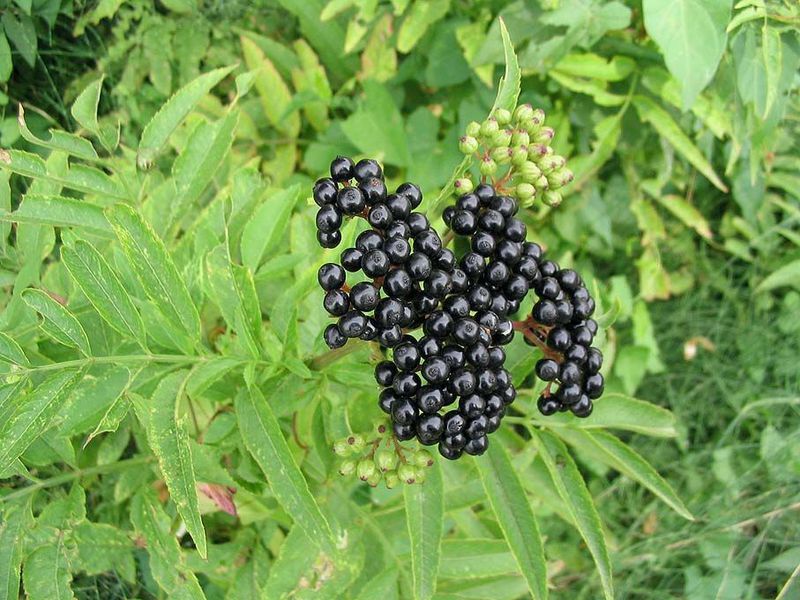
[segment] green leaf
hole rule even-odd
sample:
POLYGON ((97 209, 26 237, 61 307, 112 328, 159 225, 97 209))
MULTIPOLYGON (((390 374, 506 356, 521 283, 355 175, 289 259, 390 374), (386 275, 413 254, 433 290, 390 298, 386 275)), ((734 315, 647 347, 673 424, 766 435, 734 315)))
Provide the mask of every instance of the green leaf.
POLYGON ((2 24, 5 30, 5 35, 29 66, 33 68, 36 61, 38 42, 34 23, 31 17, 27 14, 19 14, 19 19, 11 10, 4 10, 2 17, 2 24))
POLYGON ((383 571, 374 577, 360 590, 359 594, 355 600, 373 600, 378 598, 382 600, 398 600, 398 572, 396 568, 392 568, 383 571))
POLYGON ((22 297, 29 306, 43 317, 42 329, 57 341, 65 345, 79 349, 86 356, 91 356, 91 351, 88 338, 81 324, 70 311, 43 291, 35 289, 27 289, 22 293, 22 297))
POLYGON ((27 366, 29 362, 25 354, 17 342, 3 332, 0 332, 0 361, 21 366, 27 366))
POLYGON ((713 184, 727 194, 728 188, 717 175, 712 166, 702 153, 666 111, 646 96, 636 95, 632 100, 642 120, 651 123, 658 133, 663 137, 713 184))
POLYGON ((101 170, 81 164, 74 164, 65 170, 50 169, 43 159, 36 154, 14 149, 0 149, 0 167, 4 168, 23 176, 51 183, 88 194, 94 194, 104 199, 109 198, 124 200, 129 200, 129 195, 124 187, 101 170))
POLYGON ((235 65, 227 67, 216 69, 199 76, 176 92, 160 109, 152 118, 143 130, 140 140, 137 155, 137 164, 143 167, 148 167, 156 157, 171 135, 206 94, 234 69, 235 65))
POLYGON ((138 341, 142 347, 146 349, 146 336, 143 322, 130 297, 117 276, 100 253, 89 243, 83 240, 76 240, 72 246, 64 246, 61 250, 62 261, 75 281, 100 315, 110 326, 124 336, 138 341))
POLYGON ((613 600, 614 596, 612 581, 612 567, 599 515, 593 499, 577 466, 562 441, 546 430, 537 430, 536 435, 538 449, 556 487, 563 503, 584 540, 594 560, 604 593, 606 599, 613 600))
POLYGON ((10 78, 13 68, 11 50, 6 36, 4 31, 0 30, 0 82, 6 82, 10 78))
POLYGON ((224 376, 237 367, 242 365, 242 361, 238 359, 221 356, 212 359, 206 362, 198 363, 189 374, 186 383, 186 390, 188 395, 193 398, 199 397, 206 390, 224 376))
POLYGON ((542 600, 548 598, 546 563, 540 532, 529 502, 518 476, 504 448, 498 443, 489 444, 487 453, 474 461, 476 465, 488 499, 499 525, 525 579, 530 593, 535 600, 542 600))
POLYGON ((392 165, 406 167, 412 163, 405 132, 403 118, 391 94, 385 86, 372 80, 368 80, 364 82, 364 99, 357 110, 341 124, 342 129, 347 137, 362 153, 392 165))
POLYGON ((555 65, 555 70, 570 76, 598 79, 606 81, 619 81, 624 79, 633 72, 636 67, 636 63, 632 58, 625 56, 614 56, 609 59, 594 53, 578 53, 565 56, 555 65))
POLYGON ((768 276, 757 286, 756 290, 760 292, 770 291, 782 287, 793 287, 800 290, 800 258, 784 265, 777 269, 768 276))
POLYGON ((433 24, 445 16, 450 7, 450 0, 416 0, 411 7, 400 28, 397 39, 397 49, 404 54, 410 52, 430 27, 433 24))
POLYGON ((619 429, 636 432, 655 437, 677 437, 676 424, 676 419, 673 413, 657 405, 618 393, 609 392, 604 395, 601 401, 595 403, 591 418, 578 420, 567 415, 559 414, 553 415, 546 420, 548 425, 587 429, 619 429))
POLYGON ((641 483, 680 515, 689 520, 695 519, 671 487, 642 456, 637 453, 630 447, 611 434, 599 431, 593 432, 578 430, 563 429, 558 431, 558 435, 577 448, 581 449, 594 458, 610 466, 630 478, 641 483))
POLYGON ((97 160, 98 156, 91 142, 79 136, 55 129, 50 129, 50 139, 46 140, 37 137, 29 130, 25 121, 23 105, 20 102, 18 110, 18 123, 20 134, 24 139, 32 144, 53 150, 65 152, 70 155, 87 160, 97 160))
POLYGON ((441 468, 437 460, 428 470, 424 484, 403 486, 407 526, 411 544, 411 554, 413 586, 413 597, 417 600, 426 600, 433 597, 436 587, 436 583, 439 567, 444 518, 444 495, 441 468))
POLYGON ((673 194, 655 194, 653 196, 659 204, 665 208, 686 225, 695 230, 698 234, 707 239, 712 239, 712 233, 708 222, 699 210, 680 196, 673 194))
POLYGON ((189 442, 184 419, 177 419, 177 407, 187 375, 187 371, 179 371, 166 376, 158 385, 152 396, 147 431, 149 444, 158 460, 160 469, 170 495, 194 542, 200 555, 204 558, 208 555, 205 532, 200 514, 196 483, 189 442))
POLYGON ((84 432, 94 427, 104 419, 111 407, 121 398, 129 385, 132 378, 129 369, 122 365, 117 365, 104 371, 96 377, 91 376, 86 378, 80 388, 73 394, 68 403, 61 412, 60 416, 62 420, 59 427, 59 431, 62 435, 69 436, 84 432))
POLYGON ((291 137, 296 137, 300 129, 300 118, 297 112, 293 111, 287 117, 285 113, 292 99, 292 95, 287 85, 273 64, 250 38, 242 36, 241 41, 244 58, 248 69, 256 71, 255 86, 258 92, 261 103, 262 109, 269 122, 280 131, 291 137))
POLYGON ((0 211, 0 220, 10 222, 46 225, 79 228, 104 237, 111 237, 113 232, 105 216, 101 207, 86 200, 81 200, 60 196, 49 196, 37 194, 26 194, 22 202, 16 211, 12 212, 0 211))
POLYGON ((185 284, 162 241, 136 211, 126 205, 116 205, 106 210, 106 215, 115 231, 130 265, 140 282, 145 292, 165 319, 165 325, 169 326, 168 333, 180 347, 190 353, 199 342, 201 329, 199 315, 185 284))
POLYGON ((518 573, 519 567, 506 542, 502 540, 490 539, 452 539, 443 541, 441 562, 439 577, 445 579, 479 579, 514 574, 518 573))
POLYGON ((668 69, 682 84, 683 109, 689 109, 699 93, 712 79, 725 49, 727 36, 726 29, 731 13, 731 0, 674 0, 668 3, 657 0, 643 0, 644 24, 648 34, 655 40, 664 55, 668 69))
POLYGON ((516 106, 520 91, 521 81, 521 73, 513 44, 504 21, 501 17, 498 21, 503 43, 503 47, 505 64, 505 72, 499 84, 498 91, 492 107, 492 112, 499 108, 513 111, 516 106))
POLYGON ((7 421, 0 425, 0 474, 10 468, 14 462, 27 448, 34 441, 52 425, 55 416, 83 376, 83 371, 64 369, 52 375, 31 392, 19 399, 7 421))
POLYGON ((71 107, 71 114, 80 125, 98 138, 103 145, 109 152, 114 150, 119 142, 119 125, 112 129, 101 127, 97 119, 97 114, 104 76, 102 76, 86 86, 73 103, 71 107))
POLYGON ((773 27, 769 27, 765 18, 762 30, 762 56, 764 63, 764 70, 766 77, 766 92, 765 101, 761 117, 766 119, 771 109, 778 97, 781 76, 783 65, 783 45, 780 31, 773 27))
POLYGON ((30 509, 28 505, 19 503, 8 508, 3 515, 3 520, 0 526, 0 597, 11 600, 19 597, 20 569, 23 556, 23 545, 21 541, 24 537, 24 529, 28 526, 26 516, 30 509))
POLYGON ((206 598, 193 572, 186 567, 176 538, 170 531, 170 519, 156 499, 152 490, 145 486, 133 497, 130 510, 130 518, 135 530, 144 538, 150 559, 149 564, 153 577, 169 598, 177 598, 181 600, 205 600, 206 598))
POLYGON ((23 578, 26 596, 30 600, 66 600, 75 598, 70 585, 72 580, 69 563, 64 545, 65 537, 62 532, 51 543, 40 546, 26 557, 23 572, 23 578))
POLYGON ((133 553, 134 545, 129 535, 120 529, 107 524, 84 522, 78 525, 74 531, 77 548, 77 554, 76 567, 90 575, 99 575, 105 572, 114 572, 130 582, 135 581, 136 571, 133 553))
MULTIPOLYGON (((253 387, 248 390, 242 390, 235 396, 235 408, 241 435, 247 449, 266 476, 272 492, 285 511, 316 545, 322 551, 331 556, 336 555, 336 538, 309 489, 306 481, 295 461, 268 400, 264 397, 259 389, 253 387)), ((268 390, 276 385, 274 380, 268 390)))
POLYGON ((302 195, 300 185, 297 184, 285 190, 280 190, 266 198, 255 210, 243 229, 241 241, 241 249, 242 261, 252 272, 256 272, 264 257, 268 256, 285 234, 293 210, 302 195))
POLYGON ((174 162, 172 170, 176 196, 170 204, 169 224, 172 225, 179 222, 197 203, 206 187, 212 182, 215 175, 229 153, 239 119, 239 110, 232 110, 222 119, 213 123, 202 121, 195 128, 189 138, 184 149, 174 162))

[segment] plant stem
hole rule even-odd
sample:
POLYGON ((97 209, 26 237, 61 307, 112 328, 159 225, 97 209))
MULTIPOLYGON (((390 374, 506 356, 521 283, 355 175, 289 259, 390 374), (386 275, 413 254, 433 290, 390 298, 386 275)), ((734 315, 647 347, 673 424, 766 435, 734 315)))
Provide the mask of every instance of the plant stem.
POLYGON ((91 357, 75 360, 59 362, 43 365, 27 367, 19 367, 20 371, 27 373, 47 371, 71 368, 80 368, 97 364, 141 363, 146 362, 165 363, 194 364, 208 361, 212 357, 204 356, 170 355, 146 354, 91 357))
POLYGON ((19 489, 5 496, 0 497, 0 505, 17 499, 25 497, 41 489, 57 486, 83 477, 92 475, 112 472, 135 467, 155 460, 155 456, 143 456, 107 464, 71 471, 19 489))
POLYGON ((356 343, 352 343, 337 349, 331 350, 309 360, 307 366, 314 371, 321 371, 330 364, 351 353, 359 350, 364 347, 362 344, 356 343))

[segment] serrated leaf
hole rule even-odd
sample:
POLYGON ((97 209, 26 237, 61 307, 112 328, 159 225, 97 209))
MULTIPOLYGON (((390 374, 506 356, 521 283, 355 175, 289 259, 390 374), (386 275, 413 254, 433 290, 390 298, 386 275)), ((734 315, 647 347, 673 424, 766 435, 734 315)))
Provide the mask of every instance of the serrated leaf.
POLYGON ((6 334, 0 331, 0 361, 21 366, 27 366, 29 362, 25 354, 17 342, 6 334))
POLYGON ((778 268, 769 275, 757 286, 756 291, 763 292, 783 287, 792 287, 796 289, 800 289, 800 259, 790 262, 778 268))
POLYGON ((138 341, 142 347, 146 347, 146 336, 143 322, 130 297, 117 276, 100 253, 90 243, 83 240, 76 240, 72 246, 64 246, 61 250, 62 261, 74 280, 103 319, 114 329, 124 336, 138 341))
POLYGON ((199 341, 201 328, 199 315, 185 284, 163 242, 137 212, 127 205, 116 205, 106 210, 106 215, 115 231, 130 265, 147 295, 165 319, 165 326, 169 327, 168 333, 181 348, 190 353, 199 341))
MULTIPOLYGON (((331 556, 336 555, 336 540, 330 527, 310 491, 303 475, 293 458, 292 454, 270 405, 259 389, 253 387, 248 390, 242 390, 235 396, 235 407, 241 435, 247 449, 266 476, 272 492, 285 511, 305 533, 320 550, 331 556)), ((274 389, 275 381, 265 389, 274 389)))
POLYGON ((292 95, 288 87, 271 61, 265 56, 263 52, 250 38, 242 36, 241 41, 245 62, 248 69, 256 71, 255 86, 258 92, 262 109, 268 121, 280 131, 291 137, 296 137, 300 129, 300 118, 295 110, 287 116, 285 112, 291 101, 292 95))
POLYGON ((655 194, 654 197, 660 205, 666 209, 687 226, 695 230, 698 234, 707 239, 712 239, 712 233, 708 222, 699 210, 688 202, 683 198, 674 194, 655 194))
POLYGON ((71 106, 71 114, 79 124, 89 132, 96 136, 108 151, 113 151, 119 143, 119 125, 112 130, 102 128, 97 119, 97 114, 104 76, 101 77, 88 84, 78 96, 71 106))
POLYGON ((60 196, 50 196, 38 194, 26 194, 20 206, 13 212, 0 211, 0 220, 11 222, 53 226, 81 228, 104 237, 111 237, 113 233, 101 207, 86 200, 81 200, 60 196))
POLYGON ((99 575, 105 572, 114 572, 120 575, 129 582, 135 581, 136 571, 133 553, 134 545, 129 535, 125 532, 111 525, 100 523, 82 522, 74 530, 75 539, 77 546, 76 568, 90 575, 99 575))
POLYGON ((513 111, 516 106, 520 91, 521 81, 521 73, 513 44, 505 24, 504 20, 500 17, 499 24, 503 45, 505 68, 504 74, 499 84, 498 91, 491 112, 499 108, 513 111))
POLYGON ((605 597, 610 600, 614 598, 611 563, 600 518, 592 497, 577 466, 562 441, 546 430, 538 430, 536 434, 537 444, 541 456, 548 470, 562 501, 593 557, 602 586, 605 597))
POLYGON ((214 123, 201 122, 192 132, 184 149, 173 164, 172 172, 176 195, 170 205, 169 225, 178 223, 200 199, 202 193, 212 181, 217 171, 229 153, 239 119, 239 110, 231 110, 225 117, 214 123))
POLYGON ((766 119, 778 96, 781 74, 783 66, 783 45, 780 31, 773 27, 769 27, 766 18, 762 30, 762 57, 764 64, 764 71, 766 78, 766 92, 764 105, 761 117, 766 119))
POLYGON ((152 396, 149 420, 147 428, 148 441, 157 459, 163 476, 171 497, 193 540, 201 557, 207 557, 207 546, 205 532, 200 514, 196 483, 188 436, 183 419, 178 419, 176 415, 178 400, 188 373, 179 371, 166 376, 158 385, 152 396))
POLYGON ((241 249, 242 261, 252 272, 256 272, 262 261, 285 235, 290 217, 301 196, 301 185, 297 184, 285 190, 280 190, 264 199, 255 210, 243 229, 241 241, 241 249))
POLYGON ((642 120, 650 123, 659 134, 663 137, 713 184, 720 190, 727 193, 728 189, 716 173, 708 160, 666 111, 646 96, 637 95, 633 97, 633 102, 642 120))
POLYGON ((474 460, 490 505, 507 542, 526 581, 530 593, 535 600, 542 600, 548 598, 546 563, 542 541, 538 525, 518 476, 504 448, 499 443, 491 443, 485 455, 474 460))
POLYGON ((25 503, 10 506, 4 513, 2 523, 0 523, 0 597, 11 600, 19 597, 20 571, 23 554, 23 545, 21 541, 24 537, 24 531, 27 524, 26 514, 30 509, 25 503))
POLYGON ((578 420, 567 415, 559 414, 548 417, 547 424, 586 429, 621 429, 655 437, 677 437, 676 419, 673 413, 668 410, 649 402, 643 401, 623 394, 609 392, 603 396, 602 400, 596 403, 591 418, 578 420))
POLYGON ((198 397, 213 384, 226 375, 232 370, 242 365, 242 361, 238 359, 222 356, 200 363, 192 369, 188 376, 186 383, 186 390, 188 395, 194 398, 198 397))
POLYGON ((366 583, 355 600, 372 600, 379 598, 382 600, 398 600, 398 572, 396 568, 392 568, 383 571, 366 583))
POLYGON ((20 399, 8 419, 0 425, 0 472, 5 472, 24 451, 35 440, 53 424, 53 419, 83 376, 83 371, 64 369, 53 374, 32 391, 20 399))
MULTIPOLYGON (((129 195, 123 186, 99 169, 80 164, 70 165, 68 169, 62 171, 48 168, 47 163, 38 155, 15 149, 0 149, 0 168, 4 168, 20 175, 89 194, 94 194, 102 198, 110 198, 122 200, 129 200, 129 195)), ((50 192, 56 194, 59 192, 50 192)))
POLYGON ((91 142, 79 136, 55 129, 50 129, 50 139, 46 140, 39 138, 30 131, 25 121, 23 104, 19 104, 18 113, 18 123, 20 134, 24 139, 32 144, 57 151, 62 151, 70 155, 87 160, 97 160, 98 156, 91 142))
POLYGON ((44 319, 42 326, 46 333, 62 344, 79 349, 85 356, 91 356, 91 350, 88 338, 81 324, 69 310, 43 291, 35 289, 28 289, 22 292, 22 298, 31 308, 39 313, 44 319))
POLYGON ((146 125, 142 133, 137 154, 137 164, 144 167, 149 166, 156 157, 171 135, 206 94, 234 69, 236 65, 217 69, 199 76, 176 92, 159 110, 146 125))
POLYGON ((69 436, 84 432, 95 426, 126 390, 131 380, 131 374, 127 367, 118 365, 104 371, 96 377, 88 376, 61 412, 62 419, 59 430, 62 435, 69 436))
POLYGON ((406 520, 411 546, 411 553, 413 588, 413 597, 417 600, 426 600, 433 597, 435 591, 440 559, 444 517, 444 495, 441 468, 437 460, 427 471, 424 484, 402 486, 406 513, 406 520))
POLYGON ((611 434, 599 431, 593 432, 575 429, 564 429, 557 432, 559 436, 572 445, 588 453, 593 457, 646 487, 680 515, 689 520, 694 520, 694 518, 667 481, 663 479, 647 461, 630 447, 611 434))
POLYGON ((59 533, 53 543, 40 546, 27 556, 24 563, 23 578, 26 595, 29 600, 67 600, 75 598, 71 588, 72 577, 70 571, 70 565, 66 554, 64 534, 59 533))
POLYGON ((0 82, 6 82, 10 78, 13 68, 11 50, 6 36, 4 31, 0 30, 0 82))
POLYGON ((26 62, 32 69, 35 65, 38 46, 38 39, 36 33, 34 22, 29 14, 23 14, 15 15, 11 10, 4 10, 1 21, 5 31, 5 35, 26 62))
POLYGON ((450 5, 450 0, 416 0, 406 16, 398 32, 397 49, 403 53, 408 53, 413 49, 432 24, 436 23, 446 15, 450 5))
POLYGON ((146 487, 134 495, 131 505, 130 518, 135 530, 144 538, 150 558, 149 563, 153 577, 169 598, 177 598, 181 600, 206 600, 195 575, 187 568, 181 555, 177 540, 170 532, 170 519, 155 498, 151 489, 146 487))
POLYGON ((698 94, 712 79, 725 49, 727 36, 726 29, 731 13, 731 0, 674 0, 668 3, 657 0, 643 0, 644 25, 648 33, 656 42, 664 55, 666 64, 670 71, 682 84, 683 109, 690 108, 698 94))
POLYGON ((519 566, 505 541, 494 539, 452 539, 443 541, 439 577, 450 579, 480 579, 518 573, 519 566))

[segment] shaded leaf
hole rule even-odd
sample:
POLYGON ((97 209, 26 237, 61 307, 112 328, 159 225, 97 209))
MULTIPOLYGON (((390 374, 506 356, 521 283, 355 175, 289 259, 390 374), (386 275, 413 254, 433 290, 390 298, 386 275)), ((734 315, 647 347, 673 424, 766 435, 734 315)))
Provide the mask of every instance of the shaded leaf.
POLYGON ((413 595, 416 600, 426 600, 432 597, 435 591, 440 559, 444 517, 444 494, 441 468, 437 460, 428 470, 424 484, 403 486, 407 526, 411 544, 411 552, 413 587, 413 595))
POLYGON ((242 261, 252 272, 256 272, 264 257, 268 256, 285 234, 291 214, 301 196, 301 186, 297 184, 285 190, 280 190, 264 199, 244 226, 241 241, 241 249, 242 261))
POLYGON ((23 572, 23 579, 27 598, 31 600, 66 600, 75 598, 71 588, 72 577, 70 571, 70 565, 66 555, 64 534, 60 531, 53 543, 40 546, 26 557, 23 572))
POLYGON ((782 266, 774 271, 763 280, 757 287, 757 291, 763 292, 783 287, 793 287, 800 290, 800 258, 782 266))
POLYGON ((29 507, 23 504, 18 504, 8 508, 4 513, 2 523, 0 523, 0 597, 10 599, 19 598, 20 571, 23 554, 23 544, 19 542, 23 539, 25 526, 29 526, 26 518, 29 507))

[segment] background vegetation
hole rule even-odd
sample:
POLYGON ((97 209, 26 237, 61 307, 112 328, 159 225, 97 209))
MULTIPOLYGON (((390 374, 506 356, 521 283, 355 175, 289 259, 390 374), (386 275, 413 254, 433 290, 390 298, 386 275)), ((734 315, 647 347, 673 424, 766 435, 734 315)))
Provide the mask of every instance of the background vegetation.
MULTIPOLYGON (((795 598, 800 596, 800 368, 800 156, 798 152, 800 9, 792 0, 516 0, 329 0, 230 2, 211 0, 0 0, 0 477, 0 597, 78 598, 430 597, 514 599, 546 594, 529 518, 541 529, 551 598, 795 598), (586 424, 534 416, 535 389, 525 388, 515 428, 504 426, 502 455, 448 464, 414 491, 375 489, 337 477, 329 442, 351 431, 367 430, 378 413, 367 348, 329 365, 319 336, 325 321, 312 276, 325 255, 316 250, 309 188, 335 154, 378 157, 392 182, 414 180, 433 200, 461 160, 456 143, 467 122, 487 116, 505 60, 499 20, 504 17, 522 73, 520 100, 543 108, 576 177, 559 209, 534 208, 524 215, 530 230, 561 262, 577 266, 595 286, 604 311, 607 394, 586 424), (521 482, 526 500, 502 516, 502 497, 485 495, 481 479, 521 482), (404 506, 426 505, 434 495, 445 517, 405 514, 404 506), (426 547, 426 535, 439 521, 444 535, 441 551, 426 547), (275 470, 298 463, 316 502, 295 470, 275 470), (635 459, 634 450, 652 464, 664 480, 635 459)), ((510 353, 516 381, 526 381, 537 356, 516 340, 510 353)))

